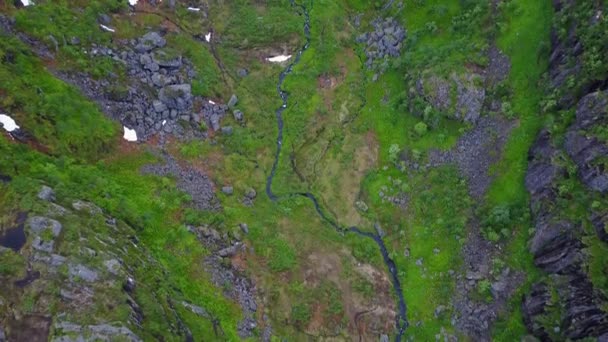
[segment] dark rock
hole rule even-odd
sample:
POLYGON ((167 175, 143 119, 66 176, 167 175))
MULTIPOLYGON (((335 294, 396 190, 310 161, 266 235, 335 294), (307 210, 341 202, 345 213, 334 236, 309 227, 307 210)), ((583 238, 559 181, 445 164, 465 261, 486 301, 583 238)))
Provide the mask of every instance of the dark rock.
POLYGON ((535 317, 545 314, 545 309, 548 305, 551 297, 547 286, 543 283, 537 283, 532 286, 531 291, 523 297, 522 306, 522 311, 525 325, 532 334, 543 341, 548 341, 549 337, 547 333, 541 325, 535 322, 535 317))
POLYGON ((247 197, 249 199, 255 199, 257 195, 257 193, 255 189, 251 188, 246 192, 245 197, 247 197))
POLYGON ((230 195, 232 195, 234 191, 232 186, 223 186, 222 188, 222 192, 225 194, 230 195))
POLYGON ((583 183, 592 189, 603 194, 608 193, 608 170, 603 166, 602 159, 608 157, 608 145, 598 137, 594 136, 593 129, 599 125, 608 125, 608 93, 602 92, 596 92, 583 97, 578 104, 576 114, 576 122, 568 129, 564 145, 565 149, 568 154, 577 165, 579 177, 583 183))
POLYGON ((598 212, 594 212, 591 217, 591 221, 595 229, 597 236, 604 242, 608 243, 608 211, 601 214, 598 212))
POLYGON ((248 70, 243 68, 241 68, 237 70, 237 75, 242 78, 246 77, 247 75, 248 77, 248 70))
POLYGON ((80 45, 81 41, 80 38, 76 37, 71 37, 69 41, 69 44, 72 45, 80 45))
POLYGON ((135 291, 136 287, 136 283, 134 279, 128 276, 124 284, 123 285, 123 290, 128 293, 131 294, 135 291))
POLYGON ((101 14, 100 16, 99 14, 98 21, 99 23, 104 25, 108 25, 111 23, 112 19, 109 15, 105 14, 101 14))
POLYGON ((225 127, 221 127, 222 134, 227 135, 232 135, 233 131, 233 130, 232 126, 223 126, 225 127))

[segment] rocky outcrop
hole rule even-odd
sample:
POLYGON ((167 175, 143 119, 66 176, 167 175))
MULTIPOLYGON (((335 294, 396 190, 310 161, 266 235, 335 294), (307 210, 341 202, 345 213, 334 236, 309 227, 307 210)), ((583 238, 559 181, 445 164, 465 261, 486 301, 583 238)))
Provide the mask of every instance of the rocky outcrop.
POLYGON ((357 39, 357 43, 363 43, 366 45, 365 50, 365 54, 367 58, 366 67, 370 69, 377 67, 379 63, 386 61, 390 57, 399 57, 401 52, 402 44, 406 36, 406 31, 397 21, 392 18, 376 19, 372 24, 374 31, 360 35, 357 39))
POLYGON ((606 28, 606 22, 603 18, 607 7, 600 2, 584 2, 569 0, 554 0, 553 4, 557 17, 560 17, 561 21, 551 35, 551 52, 549 62, 549 73, 550 89, 558 90, 557 104, 562 108, 568 108, 575 104, 580 95, 584 95, 602 86, 607 87, 606 80, 599 80, 595 78, 601 74, 590 75, 585 65, 588 61, 588 50, 600 57, 600 59, 592 62, 601 64, 605 62, 606 45, 596 40, 598 35, 602 35, 606 28), (592 46, 585 46, 590 43, 585 40, 585 35, 594 39, 592 46), (576 81, 576 85, 571 82, 576 81))
MULTIPOLYGON (((565 170, 556 160, 560 153, 548 132, 543 131, 539 135, 529 154, 529 164, 525 184, 531 196, 531 209, 535 219, 535 231, 529 245, 536 265, 553 277, 533 285, 532 290, 523 298, 522 309, 526 326, 532 334, 544 341, 551 340, 551 334, 556 331, 547 327, 542 318, 556 312, 559 319, 560 336, 564 336, 569 339, 579 339, 587 337, 597 337, 608 332, 608 313, 604 311, 606 300, 593 286, 584 269, 585 255, 582 239, 583 231, 578 223, 569 221, 560 215, 557 204, 556 182, 565 175, 565 170), (557 303, 554 297, 551 293, 557 293, 557 303)), ((588 159, 584 157, 584 149, 574 149, 573 142, 588 120, 587 110, 581 110, 581 106, 591 108, 587 99, 579 107, 576 121, 567 134, 565 148, 579 168, 579 175, 582 181, 593 189, 592 183, 588 183, 588 172, 583 168, 588 159)), ((602 221, 600 217, 594 221, 602 221)))
POLYGON ((580 180, 593 190, 597 191, 603 194, 608 193, 608 162, 606 158, 608 155, 608 144, 597 135, 601 127, 608 127, 608 92, 595 92, 584 97, 578 102, 576 113, 576 119, 573 125, 570 126, 566 134, 564 147, 571 159, 576 163, 580 180))
MULTIPOLYGON (((204 265, 205 269, 211 276, 212 282, 219 287, 223 287, 225 296, 234 300, 239 303, 243 314, 243 318, 238 324, 238 331, 241 338, 247 338, 252 336, 257 326, 256 315, 258 308, 256 297, 256 288, 255 283, 251 280, 242 272, 230 263, 226 261, 246 251, 246 247, 243 243, 239 241, 239 234, 233 232, 231 237, 226 234, 221 234, 213 228, 206 226, 200 227, 190 227, 190 231, 194 233, 202 244, 208 249, 214 252, 205 259, 204 265), (225 284, 232 285, 226 288, 225 284)), ((269 329, 270 325, 267 321, 264 326, 269 329)), ((243 225, 239 228, 245 232, 243 225)), ((268 342, 269 337, 263 340, 268 342)), ((191 310, 196 310, 191 306, 191 310)), ((248 227, 245 225, 247 232, 248 227)))
MULTIPOLYGON (((435 74, 422 75, 416 82, 414 91, 411 95, 411 99, 421 98, 430 106, 435 110, 442 113, 446 116, 463 122, 476 123, 481 115, 486 95, 484 85, 485 79, 483 75, 473 73, 457 74, 454 73, 448 78, 441 77, 435 74)), ((411 108, 413 113, 419 112, 416 108, 411 108)))
MULTIPOLYGON (((138 140, 146 140, 151 136, 157 134, 172 134, 178 137, 203 137, 206 132, 200 127, 208 126, 217 131, 220 127, 219 123, 228 109, 227 105, 217 104, 192 94, 191 83, 198 75, 191 62, 168 47, 165 39, 159 32, 149 32, 138 39, 128 40, 117 40, 112 48, 93 44, 88 47, 79 47, 80 42, 70 42, 91 58, 95 64, 97 59, 105 59, 124 66, 126 73, 126 80, 112 72, 97 78, 83 72, 75 71, 66 72, 50 69, 58 78, 77 87, 91 100, 98 103, 102 111, 110 117, 121 122, 125 126, 136 131, 138 140)), ((47 60, 54 60, 54 54, 43 44, 13 29, 15 21, 0 15, 0 31, 17 37, 29 46, 40 57, 47 60)))

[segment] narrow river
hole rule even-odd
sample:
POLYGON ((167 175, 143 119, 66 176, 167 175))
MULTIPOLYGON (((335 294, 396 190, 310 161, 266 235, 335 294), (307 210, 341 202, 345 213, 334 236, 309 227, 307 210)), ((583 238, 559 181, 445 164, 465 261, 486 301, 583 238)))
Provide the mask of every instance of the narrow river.
POLYGON ((304 25, 304 31, 306 42, 302 48, 297 52, 293 60, 280 74, 277 86, 277 91, 282 101, 282 105, 275 112, 277 121, 278 131, 276 142, 276 150, 275 157, 271 171, 267 179, 266 188, 266 193, 272 201, 295 196, 300 196, 308 198, 313 204, 318 215, 327 223, 340 233, 353 233, 363 238, 368 238, 373 240, 379 248, 381 254, 391 276, 392 283, 398 303, 398 314, 396 318, 396 334, 395 341, 400 342, 408 325, 407 317, 406 315, 407 309, 403 294, 396 263, 391 259, 379 231, 372 232, 364 231, 357 227, 343 227, 326 215, 317 198, 314 194, 306 192, 300 193, 290 193, 279 195, 275 194, 272 190, 272 183, 277 171, 278 164, 282 149, 283 139, 283 130, 284 126, 283 113, 287 107, 289 94, 281 88, 286 78, 292 71, 294 66, 298 64, 303 53, 307 50, 310 45, 310 18, 308 10, 304 5, 297 5, 294 0, 290 0, 293 7, 300 8, 305 18, 304 25))

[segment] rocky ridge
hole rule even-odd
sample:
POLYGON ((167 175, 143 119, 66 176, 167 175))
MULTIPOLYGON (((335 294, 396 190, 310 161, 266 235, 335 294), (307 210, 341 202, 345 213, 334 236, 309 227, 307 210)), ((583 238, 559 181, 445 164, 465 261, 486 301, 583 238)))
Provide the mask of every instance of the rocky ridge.
MULTIPOLYGON (((550 340, 550 333, 541 322, 543 315, 558 308, 551 294, 555 290, 559 297, 561 306, 560 323, 558 327, 567 338, 578 339, 589 337, 596 337, 608 333, 608 313, 603 309, 607 302, 602 293, 595 289, 585 269, 586 256, 584 251, 585 245, 582 238, 585 234, 580 223, 561 217, 556 205, 557 197, 556 182, 567 174, 565 168, 558 163, 560 152, 547 131, 542 131, 530 151, 530 162, 526 179, 526 186, 531 196, 531 209, 535 219, 535 231, 529 246, 536 265, 552 277, 547 280, 534 284, 531 291, 524 298, 522 305, 525 323, 530 332, 542 340, 550 340)), ((584 118, 598 113, 592 113, 596 108, 585 105, 591 99, 583 98, 577 114, 577 120, 570 128, 568 135, 584 124, 584 118)), ((579 162, 586 160, 577 152, 570 155, 579 167, 579 179, 593 190, 597 191, 593 183, 586 182, 587 168, 579 162)), ((571 139, 566 138, 565 149, 574 152, 571 139)), ((591 94, 586 97, 596 98, 599 94, 591 94)))

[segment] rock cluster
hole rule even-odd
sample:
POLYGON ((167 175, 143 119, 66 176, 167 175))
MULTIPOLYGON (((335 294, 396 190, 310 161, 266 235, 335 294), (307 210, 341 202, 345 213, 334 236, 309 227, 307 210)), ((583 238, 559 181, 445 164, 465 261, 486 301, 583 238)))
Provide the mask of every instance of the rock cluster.
POLYGON ((503 148, 514 124, 499 117, 484 116, 480 118, 476 125, 470 130, 464 133, 458 140, 454 148, 446 151, 438 150, 432 150, 429 154, 429 164, 434 167, 446 164, 456 164, 462 174, 467 180, 471 196, 477 199, 482 198, 493 179, 489 168, 499 160, 503 148))
POLYGON ((127 86, 116 85, 116 75, 109 75, 108 79, 95 80, 82 73, 60 75, 64 80, 77 86, 89 97, 100 103, 101 107, 108 115, 137 132, 138 140, 144 140, 157 133, 173 134, 179 136, 191 133, 202 136, 201 124, 204 123, 215 130, 220 130, 220 122, 228 109, 226 105, 214 103, 192 94, 192 81, 196 76, 196 72, 191 62, 166 46, 166 41, 158 32, 149 32, 140 38, 127 41, 121 41, 119 51, 95 45, 87 52, 93 56, 110 58, 125 65, 128 81, 127 86))
POLYGON ((215 210, 220 209, 220 204, 214 193, 214 184, 207 176, 199 171, 192 168, 180 166, 174 158, 167 154, 163 156, 165 163, 161 164, 146 165, 140 170, 145 174, 152 174, 160 176, 168 176, 175 177, 177 182, 177 187, 181 190, 190 195, 194 206, 198 209, 203 210, 215 210))
POLYGON ((396 57, 400 56, 400 52, 402 47, 402 43, 406 36, 406 31, 397 21, 392 18, 387 18, 383 20, 379 18, 372 22, 374 31, 362 34, 357 39, 357 43, 366 43, 365 54, 367 58, 366 65, 367 69, 372 69, 378 62, 382 62, 391 57, 396 57))
MULTIPOLYGON (((584 245, 581 239, 582 230, 579 224, 560 218, 560 213, 555 209, 557 197, 556 181, 566 173, 564 167, 555 163, 554 159, 559 155, 559 151, 554 145, 548 132, 542 131, 530 151, 530 162, 526 179, 526 186, 531 196, 531 209, 535 218, 535 233, 529 245, 536 265, 549 274, 554 275, 551 279, 534 284, 531 291, 525 296, 522 305, 525 323, 530 332, 542 340, 550 339, 549 332, 541 322, 542 318, 553 305, 551 292, 556 291, 563 310, 559 324, 561 330, 560 334, 574 340, 589 337, 595 337, 608 333, 608 313, 602 308, 605 301, 595 290, 583 267, 586 258, 583 251, 584 245)), ((577 113, 577 120, 572 127, 581 127, 580 119, 587 116, 577 113)), ((579 174, 584 183, 586 173, 583 171, 579 174)), ((572 157, 576 160, 579 156, 580 151, 572 157)))
MULTIPOLYGON (((238 324, 238 331, 241 338, 247 338, 253 336, 254 331, 257 326, 256 317, 256 313, 258 309, 256 299, 256 289, 255 284, 233 266, 221 261, 224 259, 233 257, 244 250, 244 245, 239 239, 238 234, 232 234, 232 238, 225 234, 221 234, 216 230, 206 226, 190 229, 207 248, 216 251, 205 259, 205 269, 211 276, 211 280, 219 287, 225 287, 224 295, 237 301, 241 307, 243 314, 243 319, 238 324), (232 284, 228 288, 223 285, 232 284)), ((246 234, 249 229, 246 224, 241 224, 239 228, 246 234)), ((265 328, 269 328, 268 321, 265 328)))
MULTIPOLYGON (((483 75, 472 73, 457 74, 453 73, 448 79, 434 74, 426 75, 421 76, 416 82, 413 92, 410 97, 412 101, 418 97, 420 97, 434 109, 441 112, 448 117, 465 122, 471 123, 475 123, 481 115, 486 95, 485 87, 483 85, 485 79, 483 75)), ((412 107, 411 110, 415 114, 418 110, 412 107)))

